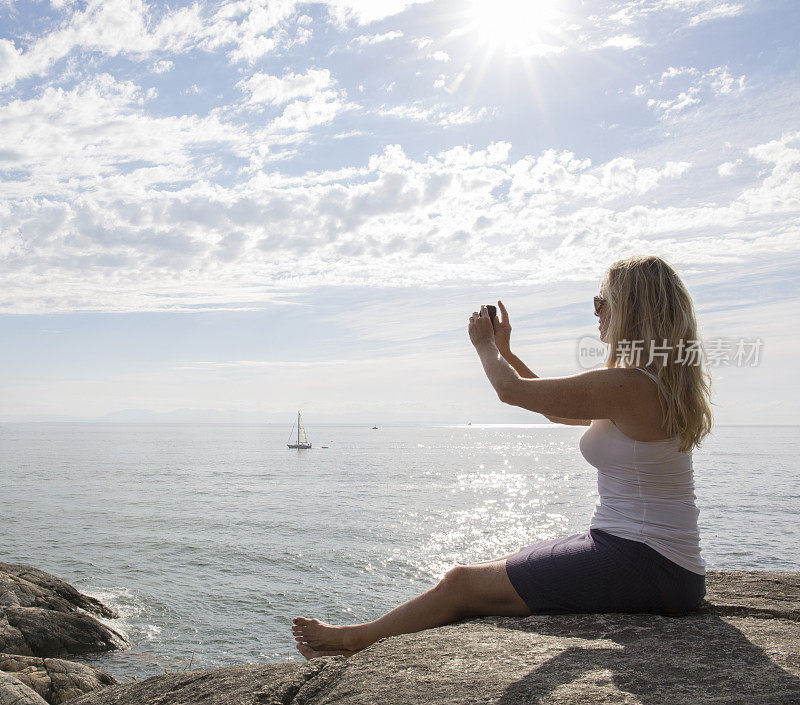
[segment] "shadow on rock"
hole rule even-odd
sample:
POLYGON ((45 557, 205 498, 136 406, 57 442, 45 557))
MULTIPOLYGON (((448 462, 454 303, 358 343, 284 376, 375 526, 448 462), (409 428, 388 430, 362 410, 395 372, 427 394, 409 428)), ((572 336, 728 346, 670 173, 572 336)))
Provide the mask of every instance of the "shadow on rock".
POLYGON ((497 619, 497 626, 530 633, 532 642, 545 635, 563 640, 563 650, 544 661, 523 678, 508 686, 497 702, 507 704, 593 701, 592 690, 597 695, 607 690, 609 678, 617 690, 635 696, 644 705, 706 701, 710 699, 733 703, 800 703, 800 679, 779 665, 782 660, 790 667, 800 665, 797 655, 800 641, 800 623, 786 620, 740 617, 724 619, 715 615, 701 614, 678 618, 629 615, 625 621, 614 615, 563 615, 556 619, 536 615, 523 620, 497 619), (591 641, 582 645, 569 642, 591 641))

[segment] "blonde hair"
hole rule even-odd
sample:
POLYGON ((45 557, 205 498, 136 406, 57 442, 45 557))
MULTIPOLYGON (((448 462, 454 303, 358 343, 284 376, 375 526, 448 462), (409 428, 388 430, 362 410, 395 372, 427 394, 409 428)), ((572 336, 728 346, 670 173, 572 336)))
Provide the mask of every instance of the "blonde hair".
POLYGON ((647 361, 665 394, 659 394, 665 429, 673 437, 679 437, 681 451, 687 451, 700 445, 701 440, 712 430, 712 415, 710 400, 710 376, 704 368, 695 313, 690 295, 674 269, 661 258, 654 256, 637 256, 615 262, 606 272, 601 288, 601 296, 607 299, 611 315, 607 336, 610 347, 606 367, 644 367, 647 361))

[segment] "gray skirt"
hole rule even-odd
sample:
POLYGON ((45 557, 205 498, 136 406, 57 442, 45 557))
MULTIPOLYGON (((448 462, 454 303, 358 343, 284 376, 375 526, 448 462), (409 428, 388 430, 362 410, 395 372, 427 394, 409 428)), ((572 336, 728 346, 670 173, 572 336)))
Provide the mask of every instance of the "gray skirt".
POLYGON ((506 570, 511 583, 533 613, 556 614, 598 612, 653 613, 668 616, 682 616, 697 607, 706 593, 704 576, 683 568, 644 543, 618 537, 598 529, 591 529, 586 533, 545 541, 522 549, 506 561, 506 570))

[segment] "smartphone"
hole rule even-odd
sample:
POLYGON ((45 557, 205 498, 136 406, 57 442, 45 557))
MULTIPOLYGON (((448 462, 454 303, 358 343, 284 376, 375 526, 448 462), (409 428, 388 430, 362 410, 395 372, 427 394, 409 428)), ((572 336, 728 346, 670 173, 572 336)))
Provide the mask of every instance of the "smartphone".
POLYGON ((497 310, 496 306, 492 305, 486 305, 487 310, 492 324, 494 324, 496 318, 497 310))

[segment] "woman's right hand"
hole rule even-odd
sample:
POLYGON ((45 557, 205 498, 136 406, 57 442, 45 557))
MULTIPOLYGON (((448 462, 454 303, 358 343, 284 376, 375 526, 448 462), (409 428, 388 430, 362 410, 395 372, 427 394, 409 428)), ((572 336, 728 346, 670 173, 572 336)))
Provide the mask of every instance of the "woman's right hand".
POLYGON ((498 300, 498 307, 502 316, 496 316, 494 320, 494 331, 495 343, 499 351, 504 357, 508 352, 510 355, 510 337, 512 328, 510 324, 507 311, 502 302, 498 300))

